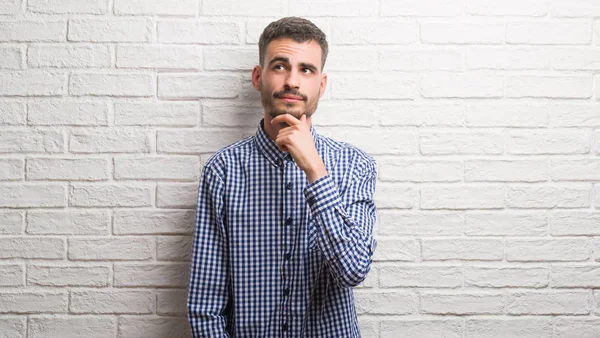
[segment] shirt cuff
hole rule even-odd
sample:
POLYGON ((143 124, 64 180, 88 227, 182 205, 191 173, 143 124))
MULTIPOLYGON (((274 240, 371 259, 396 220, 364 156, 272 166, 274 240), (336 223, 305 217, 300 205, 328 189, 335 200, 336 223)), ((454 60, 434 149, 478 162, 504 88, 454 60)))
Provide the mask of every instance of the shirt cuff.
POLYGON ((337 205, 341 204, 341 198, 340 198, 337 186, 334 182, 329 174, 327 174, 307 186, 304 191, 305 198, 312 212, 313 216, 317 215, 324 211, 337 205))

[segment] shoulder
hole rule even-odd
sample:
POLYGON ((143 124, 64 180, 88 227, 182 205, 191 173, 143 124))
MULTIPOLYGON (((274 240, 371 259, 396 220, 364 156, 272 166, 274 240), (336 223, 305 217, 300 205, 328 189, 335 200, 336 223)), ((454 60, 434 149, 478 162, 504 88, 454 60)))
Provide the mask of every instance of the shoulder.
POLYGON ((363 150, 349 143, 336 140, 327 136, 319 135, 319 139, 326 153, 330 154, 334 158, 336 158, 339 165, 345 166, 350 169, 351 169, 355 176, 363 176, 370 173, 376 174, 376 161, 368 154, 363 150))
POLYGON ((209 158, 206 162, 203 169, 204 172, 211 172, 222 178, 224 178, 227 167, 240 158, 250 153, 255 148, 254 136, 250 136, 243 139, 221 149, 211 156, 209 158))

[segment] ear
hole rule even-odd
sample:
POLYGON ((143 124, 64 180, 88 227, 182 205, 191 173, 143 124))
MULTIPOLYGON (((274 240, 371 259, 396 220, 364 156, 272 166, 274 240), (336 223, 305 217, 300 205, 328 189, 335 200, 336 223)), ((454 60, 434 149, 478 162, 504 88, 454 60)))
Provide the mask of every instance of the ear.
POLYGON ((252 83, 254 88, 258 91, 262 90, 261 89, 261 76, 262 70, 260 66, 261 65, 256 65, 253 70, 252 73, 252 83))
POLYGON ((320 88, 319 97, 320 99, 323 95, 325 91, 327 84, 327 82, 328 78, 326 73, 323 73, 321 77, 320 88))

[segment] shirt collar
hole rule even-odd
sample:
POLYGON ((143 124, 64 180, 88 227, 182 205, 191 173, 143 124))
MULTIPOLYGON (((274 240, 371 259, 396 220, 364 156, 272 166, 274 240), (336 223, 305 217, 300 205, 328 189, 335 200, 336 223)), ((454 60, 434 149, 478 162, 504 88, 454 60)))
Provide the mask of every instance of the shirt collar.
MULTIPOLYGON (((264 119, 261 119, 256 133, 254 138, 255 138, 257 146, 260 151, 266 158, 271 163, 276 166, 280 166, 284 160, 293 160, 290 154, 279 149, 275 141, 270 138, 266 133, 264 129, 264 119)), ((311 123, 310 131, 315 141, 315 145, 318 150, 319 141, 319 137, 311 123)))

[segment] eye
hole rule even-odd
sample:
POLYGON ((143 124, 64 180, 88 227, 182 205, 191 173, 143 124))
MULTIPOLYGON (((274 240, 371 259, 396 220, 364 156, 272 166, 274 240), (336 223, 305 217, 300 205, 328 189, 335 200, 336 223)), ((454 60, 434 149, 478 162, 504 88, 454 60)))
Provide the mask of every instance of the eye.
POLYGON ((274 66, 273 69, 276 70, 283 70, 284 68, 284 66, 280 64, 278 64, 274 66))
POLYGON ((313 71, 309 68, 302 68, 302 72, 308 74, 312 73, 313 71))

